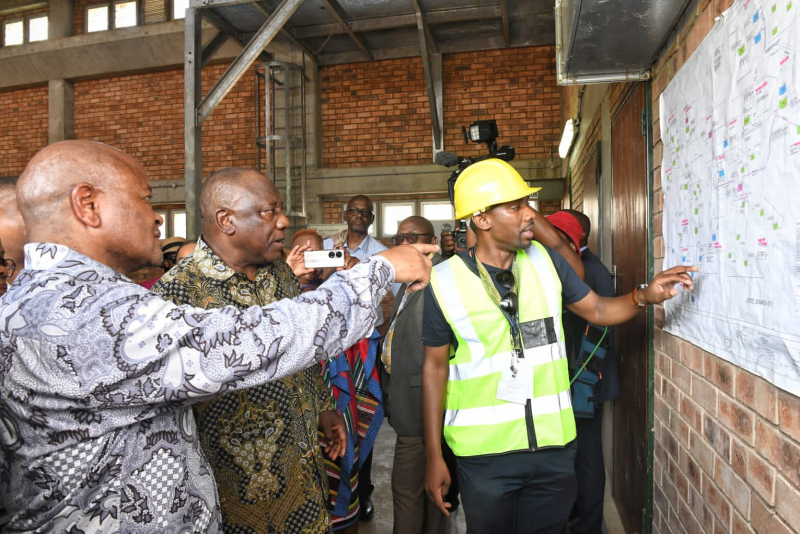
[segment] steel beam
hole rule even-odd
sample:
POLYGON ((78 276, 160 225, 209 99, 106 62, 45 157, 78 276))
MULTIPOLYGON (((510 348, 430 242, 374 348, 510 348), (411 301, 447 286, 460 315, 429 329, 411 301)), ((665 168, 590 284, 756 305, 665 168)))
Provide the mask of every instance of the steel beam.
POLYGON ((198 237, 201 232, 199 209, 199 199, 202 182, 202 135, 201 122, 197 117, 197 106, 202 95, 202 21, 199 8, 190 8, 186 10, 185 26, 184 59, 185 143, 185 159, 186 213, 187 237, 194 238, 198 237))
POLYGON ((242 33, 221 17, 209 9, 201 9, 201 16, 204 18, 218 29, 230 37, 242 43, 244 38, 243 39, 242 33))
MULTIPOLYGON (((422 60, 428 96, 434 151, 442 150, 442 133, 441 122, 437 106, 436 83, 435 85, 431 56, 438 56, 438 60, 441 65, 441 56, 438 52, 434 39, 424 19, 423 13, 417 0, 411 0, 415 11, 417 28, 419 37, 420 47, 420 53, 422 60)), ((441 90, 441 67, 439 70, 439 86, 441 90)))
POLYGON ((351 39, 361 51, 367 59, 372 59, 372 55, 363 41, 350 27, 346 14, 336 0, 320 0, 323 4, 331 13, 351 39))
POLYGON ((507 0, 500 0, 500 7, 502 22, 502 29, 505 46, 508 47, 510 46, 510 35, 509 18, 508 5, 507 0))
POLYGON ((303 0, 283 0, 274 13, 270 16, 256 35, 244 48, 206 96, 197 108, 197 124, 202 123, 213 111, 219 103, 243 75, 297 9, 303 0))
MULTIPOLYGON (((502 14, 498 6, 482 6, 480 7, 468 7, 455 10, 429 11, 424 15, 425 21, 429 26, 435 26, 439 24, 454 22, 461 22, 499 18, 502 14)), ((349 21, 349 28, 353 31, 359 33, 416 26, 416 13, 349 21)), ((325 37, 329 35, 344 34, 346 30, 338 23, 328 23, 324 24, 293 28, 291 32, 296 38, 301 39, 313 37, 325 37)))
POLYGON ((224 45, 228 38, 227 34, 221 31, 220 31, 202 48, 201 67, 205 67, 208 63, 219 50, 224 45))
POLYGON ((34 9, 47 6, 50 0, 0 0, 0 15, 9 15, 34 9))
MULTIPOLYGON (((309 56, 313 57, 314 53, 307 45, 297 40, 290 32, 284 28, 281 28, 280 32, 282 36, 286 37, 290 42, 303 50, 309 56)), ((268 8, 263 1, 259 0, 253 2, 253 6, 268 18, 271 14, 268 8)))

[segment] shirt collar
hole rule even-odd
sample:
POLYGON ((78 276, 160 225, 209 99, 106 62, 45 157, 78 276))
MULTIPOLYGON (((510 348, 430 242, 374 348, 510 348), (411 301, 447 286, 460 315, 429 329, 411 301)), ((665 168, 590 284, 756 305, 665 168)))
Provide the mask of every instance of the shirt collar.
POLYGON ((24 259, 25 270, 38 271, 51 271, 56 270, 83 280, 94 282, 115 281, 131 281, 128 277, 108 266, 97 261, 62 244, 48 243, 29 243, 24 246, 25 261, 24 259))
MULTIPOLYGON (((201 236, 198 240, 197 246, 191 258, 193 268, 199 270, 206 276, 217 280, 224 281, 228 280, 238 275, 246 279, 245 275, 234 270, 228 265, 206 244, 201 236)), ((267 264, 257 270, 255 282, 259 281, 261 277, 270 272, 270 268, 272 264, 267 264)))
POLYGON ((586 246, 584 246, 580 248, 580 252, 582 253, 583 252, 589 248, 588 245, 586 246))

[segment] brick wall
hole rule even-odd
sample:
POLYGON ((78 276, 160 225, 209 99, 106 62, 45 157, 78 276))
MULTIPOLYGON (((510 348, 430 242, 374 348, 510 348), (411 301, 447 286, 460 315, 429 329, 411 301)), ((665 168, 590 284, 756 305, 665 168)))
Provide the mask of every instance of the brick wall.
MULTIPOLYGON (((431 131, 427 92, 421 60, 417 58, 331 66, 321 68, 322 104, 322 162, 325 167, 422 164, 431 162, 431 131)), ((478 119, 497 118, 501 144, 514 145, 520 159, 546 157, 556 152, 560 136, 560 99, 555 77, 554 46, 452 54, 443 56, 443 73, 445 149, 465 155, 485 154, 485 146, 464 143, 460 128, 478 119)))
POLYGON ((21 173, 30 159, 36 152, 47 144, 48 138, 48 90, 47 86, 19 90, 0 92, 0 176, 17 175, 21 173))
MULTIPOLYGON (((657 306, 655 340, 655 388, 654 533, 698 532, 773 533, 797 532, 800 525, 800 400, 754 375, 661 330, 664 322, 664 309, 657 306)), ((712 1, 706 0, 698 3, 687 15, 685 27, 679 32, 677 42, 661 55, 653 84, 654 114, 654 220, 656 272, 662 269, 664 253, 662 234, 663 193, 661 189, 661 146, 658 97, 674 74, 691 55, 711 28, 715 17, 730 6, 730 0, 712 1)))
MULTIPOLYGON (((124 150, 144 165, 150 180, 183 179, 184 163, 183 69, 75 82, 75 138, 100 141, 124 150)), ((203 169, 206 176, 223 167, 238 166, 253 167, 256 163, 253 145, 255 133, 254 80, 246 74, 220 104, 203 126, 203 169)), ((204 91, 208 91, 213 83, 225 71, 226 65, 217 64, 206 67, 203 73, 204 91)))
POLYGON ((480 119, 497 119, 500 137, 497 142, 515 147, 518 160, 546 157, 556 154, 561 133, 560 120, 560 91, 556 83, 555 46, 532 47, 462 53, 444 56, 443 63, 445 148, 461 155, 481 155, 486 152, 485 145, 465 145, 460 128, 480 119))

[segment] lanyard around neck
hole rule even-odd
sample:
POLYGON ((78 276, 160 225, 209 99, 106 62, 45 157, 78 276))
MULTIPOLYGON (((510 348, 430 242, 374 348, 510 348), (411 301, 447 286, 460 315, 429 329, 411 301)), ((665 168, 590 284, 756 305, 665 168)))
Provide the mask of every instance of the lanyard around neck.
MULTIPOLYGON (((513 316, 500 308, 500 302, 502 298, 494 283, 485 267, 477 256, 475 246, 471 250, 472 255, 476 263, 481 281, 488 295, 499 308, 510 325, 511 338, 513 347, 511 367, 512 375, 516 378, 517 371, 516 364, 518 358, 522 357, 522 342, 520 334, 519 321, 519 312, 518 308, 513 316)), ((514 276, 514 286, 513 290, 519 299, 520 270, 515 254, 511 269, 514 276)))

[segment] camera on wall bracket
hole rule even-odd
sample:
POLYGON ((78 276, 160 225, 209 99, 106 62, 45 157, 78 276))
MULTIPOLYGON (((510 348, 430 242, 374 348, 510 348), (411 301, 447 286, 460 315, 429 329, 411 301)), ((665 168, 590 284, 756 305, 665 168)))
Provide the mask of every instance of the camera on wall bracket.
MULTIPOLYGON (((474 163, 488 159, 496 158, 509 162, 515 158, 515 148, 505 145, 498 148, 496 139, 499 136, 496 119, 475 121, 467 127, 462 127, 462 132, 466 144, 473 143, 486 143, 488 154, 476 157, 459 156, 453 152, 439 151, 434 156, 434 162, 438 165, 449 167, 456 166, 448 180, 448 190, 450 202, 454 205, 454 185, 462 171, 474 163)), ((467 220, 462 219, 459 229, 452 232, 457 247, 464 249, 466 245, 467 220)))

